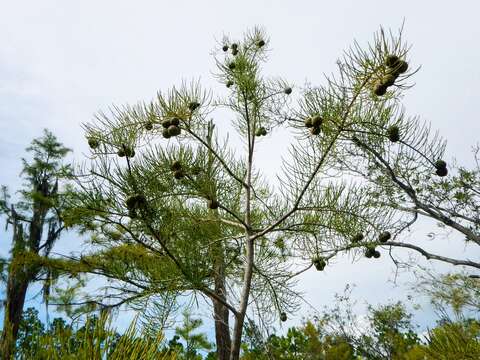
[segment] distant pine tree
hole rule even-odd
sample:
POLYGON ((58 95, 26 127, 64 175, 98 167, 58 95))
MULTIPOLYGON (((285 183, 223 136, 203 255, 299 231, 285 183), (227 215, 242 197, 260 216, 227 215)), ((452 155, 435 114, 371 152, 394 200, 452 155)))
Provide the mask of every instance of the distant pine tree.
POLYGON ((64 228, 61 216, 64 203, 61 186, 63 181, 70 174, 70 167, 61 163, 70 150, 62 145, 51 132, 45 130, 43 137, 33 140, 31 144, 26 150, 32 154, 32 160, 22 159, 23 163, 22 175, 25 182, 20 191, 21 197, 20 201, 14 204, 9 203, 9 195, 6 187, 2 187, 3 197, 0 201, 0 211, 7 219, 7 226, 11 226, 13 234, 11 256, 6 262, 6 291, 4 323, 0 344, 0 351, 4 359, 9 360, 14 354, 14 347, 17 336, 28 287, 34 281, 44 281, 44 294, 48 293, 51 280, 51 273, 37 263, 25 261, 29 253, 48 257, 53 246, 60 236, 64 228))

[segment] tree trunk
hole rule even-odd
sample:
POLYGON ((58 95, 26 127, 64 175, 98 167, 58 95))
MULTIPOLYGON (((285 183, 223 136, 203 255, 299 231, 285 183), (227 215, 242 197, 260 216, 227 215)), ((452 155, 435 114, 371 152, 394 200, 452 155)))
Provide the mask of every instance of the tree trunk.
MULTIPOLYGON (((246 228, 245 232, 246 250, 246 258, 244 266, 244 279, 243 286, 240 298, 239 310, 236 315, 233 330, 232 343, 230 355, 230 360, 238 360, 240 355, 240 350, 244 323, 245 319, 250 295, 253 272, 253 268, 255 256, 254 251, 254 240, 251 239, 251 206, 252 184, 252 167, 255 141, 255 137, 250 137, 250 133, 248 133, 248 143, 249 147, 248 152, 248 162, 246 177, 246 189, 245 220, 246 228)), ((250 121, 248 114, 248 107, 246 107, 246 119, 249 124, 250 121)))
POLYGON ((230 360, 238 360, 240 355, 240 350, 242 337, 243 327, 245 319, 250 294, 253 271, 254 251, 254 245, 252 240, 248 239, 247 241, 246 256, 245 272, 244 277, 244 283, 240 300, 240 304, 238 314, 235 319, 235 323, 233 331, 232 345, 230 355, 230 360))
MULTIPOLYGON (((212 298, 214 311, 215 329, 217 356, 217 360, 228 360, 230 356, 231 342, 229 324, 229 312, 228 308, 218 301, 212 298)), ((216 293, 224 299, 225 299, 224 284, 224 279, 216 279, 216 293), (217 287, 217 283, 219 283, 220 287, 217 287)))
POLYGON ((29 225, 29 231, 28 240, 25 242, 23 227, 13 207, 11 212, 12 216, 10 220, 13 226, 12 257, 8 272, 8 276, 6 294, 6 301, 4 317, 4 328, 1 339, 0 348, 2 356, 1 360, 9 360, 14 356, 15 350, 15 346, 17 338, 28 286, 36 276, 39 268, 19 261, 24 251, 28 250, 38 254, 40 241, 41 241, 47 209, 36 201, 33 203, 33 215, 29 225))
MULTIPOLYGON (((213 303, 214 313, 215 331, 217 355, 217 360, 229 360, 231 349, 231 340, 229 324, 229 309, 219 301, 217 299, 211 298, 213 303)), ((215 258, 214 265, 214 277, 215 287, 214 291, 217 296, 225 302, 226 298, 225 273, 225 249, 222 244, 214 253, 215 258)), ((207 172, 210 177, 214 178, 214 158, 210 152, 208 155, 207 172)), ((214 124, 210 121, 208 128, 207 142, 212 147, 212 137, 214 128, 214 124)), ((217 197, 217 192, 214 188, 214 196, 217 197)), ((221 234, 221 230, 218 225, 218 234, 221 234)), ((215 215, 218 219, 218 211, 215 211, 215 215)))
POLYGON ((15 345, 18 333, 27 291, 29 280, 25 277, 26 273, 18 274, 10 271, 7 284, 7 302, 5 307, 4 324, 1 342, 1 354, 3 354, 2 360, 9 360, 14 356, 15 345))
MULTIPOLYGON (((212 299, 214 311, 215 330, 217 354, 217 360, 228 360, 230 356, 231 346, 231 342, 229 324, 229 312, 228 308, 216 299, 212 299)), ((225 276, 224 269, 225 266, 223 252, 217 259, 215 266, 215 292, 221 299, 226 300, 225 276)))

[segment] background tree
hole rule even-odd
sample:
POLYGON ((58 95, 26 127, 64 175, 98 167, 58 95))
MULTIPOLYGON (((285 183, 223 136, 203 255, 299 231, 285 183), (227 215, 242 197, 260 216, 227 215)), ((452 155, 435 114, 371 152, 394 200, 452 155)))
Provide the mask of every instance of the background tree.
POLYGON ((424 354, 421 350, 421 340, 418 334, 418 329, 413 322, 413 315, 408 311, 403 303, 399 302, 375 306, 368 305, 365 317, 361 318, 354 312, 355 302, 351 300, 352 287, 347 286, 343 294, 335 296, 336 301, 333 307, 325 309, 314 321, 319 333, 327 335, 332 338, 340 339, 351 346, 354 357, 373 359, 416 359, 419 353, 424 354))
POLYGON ((352 300, 352 287, 348 286, 343 295, 336 295, 336 301, 334 306, 326 308, 301 326, 290 328, 286 334, 273 334, 265 338, 255 325, 250 323, 245 332, 245 339, 242 359, 332 359, 400 359, 407 360, 454 359, 477 359, 480 342, 478 311, 475 311, 475 303, 471 301, 477 279, 473 279, 465 275, 460 276, 452 275, 444 276, 438 287, 439 281, 434 281, 434 274, 431 273, 412 289, 415 296, 426 295, 437 310, 436 325, 426 331, 422 331, 414 322, 414 315, 407 310, 406 304, 398 302, 376 305, 367 305, 365 316, 359 315, 355 310, 356 302, 352 300), (463 281, 467 282, 468 286, 464 285, 463 281))
POLYGON ((6 188, 2 187, 3 196, 0 202, 0 211, 7 219, 7 225, 12 227, 13 238, 10 258, 5 263, 3 277, 6 281, 5 313, 0 347, 0 351, 7 360, 12 356, 28 287, 31 283, 40 280, 45 282, 44 290, 47 295, 53 275, 34 262, 25 261, 27 252, 48 258, 55 242, 59 237, 64 227, 61 215, 64 204, 64 200, 62 196, 61 181, 67 176, 70 169, 68 165, 64 165, 62 161, 70 150, 62 145, 51 132, 45 130, 43 137, 33 140, 31 144, 26 150, 32 153, 32 160, 22 159, 23 163, 22 173, 25 184, 20 191, 21 199, 13 205, 9 201, 10 197, 6 188))
POLYGON ((280 335, 272 334, 264 341, 260 341, 262 335, 258 333, 252 333, 246 330, 246 341, 243 347, 243 353, 241 359, 246 360, 252 359, 265 360, 275 359, 280 360, 289 360, 300 359, 311 360, 338 359, 346 360, 355 359, 353 346, 345 339, 333 334, 329 334, 319 327, 314 325, 311 321, 307 321, 304 325, 296 327, 290 327, 285 335, 280 335))
MULTIPOLYGON (((285 335, 270 335, 265 341, 259 341, 261 336, 256 335, 254 340, 244 345, 242 360, 255 359, 264 359, 289 360, 300 359, 323 360, 343 359, 347 360, 362 359, 419 359, 425 359, 425 348, 415 330, 411 315, 406 310, 403 304, 399 303, 383 305, 376 307, 368 306, 366 323, 362 321, 351 313, 347 303, 343 303, 332 309, 327 309, 312 320, 308 320, 301 326, 289 328, 285 335)), ((246 331, 247 336, 252 334, 246 331)))
POLYGON ((210 350, 212 346, 204 333, 198 333, 199 326, 200 328, 203 320, 192 318, 188 312, 183 312, 183 325, 180 327, 176 327, 174 340, 181 340, 186 344, 182 347, 182 351, 178 355, 178 359, 193 360, 202 360, 201 351, 210 350))
POLYGON ((380 354, 379 358, 392 359, 400 359, 419 343, 417 332, 412 323, 412 314, 409 314, 402 303, 398 302, 397 303, 381 306, 375 309, 370 307, 370 316, 369 318, 373 335, 368 339, 363 339, 368 347, 365 355, 369 355, 376 352, 380 354))
POLYGON ((449 311, 452 310, 455 316, 460 317, 466 314, 470 316, 477 316, 480 312, 480 279, 476 277, 472 277, 467 271, 455 273, 439 274, 425 269, 418 273, 418 280, 414 286, 416 290, 424 294, 428 295, 433 306, 439 313, 447 316, 449 311))
POLYGON ((44 324, 38 319, 38 310, 32 308, 28 308, 22 313, 22 318, 20 323, 16 347, 17 347, 16 356, 21 359, 26 359, 29 357, 33 357, 39 350, 40 337, 44 334, 45 330, 44 324))
POLYGON ((425 351, 428 359, 439 359, 443 360, 452 359, 478 359, 480 355, 480 324, 478 321, 471 320, 459 322, 446 322, 429 331, 428 340, 428 346, 425 351))

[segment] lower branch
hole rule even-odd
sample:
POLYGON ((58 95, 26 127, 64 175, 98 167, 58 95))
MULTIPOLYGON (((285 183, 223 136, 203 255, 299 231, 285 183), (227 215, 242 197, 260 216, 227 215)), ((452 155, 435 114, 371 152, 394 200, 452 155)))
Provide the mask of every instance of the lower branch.
POLYGON ((408 248, 414 250, 418 252, 422 255, 428 260, 435 260, 444 262, 449 263, 453 265, 460 266, 467 266, 476 268, 480 270, 480 263, 468 260, 460 260, 439 255, 428 252, 422 248, 413 244, 397 242, 387 242, 381 245, 386 245, 390 246, 408 248))

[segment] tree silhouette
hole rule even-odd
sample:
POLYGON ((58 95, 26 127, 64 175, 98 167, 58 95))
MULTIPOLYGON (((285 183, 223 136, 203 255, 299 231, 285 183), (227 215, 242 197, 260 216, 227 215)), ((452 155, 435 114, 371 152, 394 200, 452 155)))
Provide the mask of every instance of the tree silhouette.
POLYGON ((13 353, 28 286, 34 281, 43 281, 45 296, 49 292, 52 274, 48 269, 43 268, 36 262, 29 262, 27 254, 33 254, 48 257, 54 245, 64 228, 61 216, 64 204, 64 198, 62 194, 61 182, 69 173, 69 166, 61 163, 70 150, 62 145, 51 132, 45 130, 43 137, 33 140, 27 151, 32 153, 33 158, 30 162, 22 158, 23 164, 22 176, 25 181, 23 188, 19 192, 22 198, 16 203, 11 205, 6 187, 2 187, 3 196, 0 202, 0 212, 7 217, 7 225, 12 227, 13 235, 10 259, 5 261, 4 277, 6 282, 5 316, 0 349, 5 359, 10 359, 13 353))

